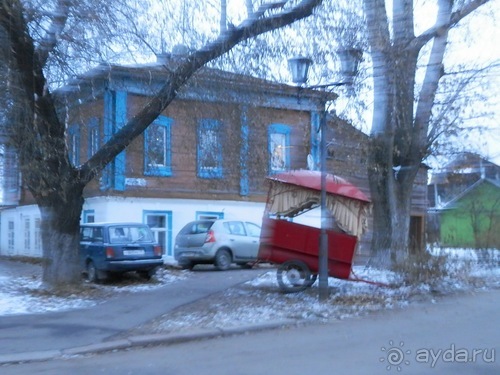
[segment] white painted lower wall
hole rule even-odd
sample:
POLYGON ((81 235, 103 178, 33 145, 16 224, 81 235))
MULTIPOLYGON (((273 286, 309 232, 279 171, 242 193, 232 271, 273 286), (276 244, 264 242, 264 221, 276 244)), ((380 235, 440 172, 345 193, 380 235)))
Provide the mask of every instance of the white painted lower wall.
POLYGON ((0 255, 15 256, 42 257, 42 247, 39 229, 40 219, 40 212, 37 205, 31 205, 5 209, 0 212, 0 255))
MULTIPOLYGON (((241 219, 254 222, 260 225, 264 210, 264 203, 233 201, 213 201, 190 199, 126 198, 101 196, 86 199, 82 211, 82 224, 92 215, 95 222, 136 222, 147 223, 148 216, 164 216, 164 229, 156 229, 165 239, 165 262, 173 261, 173 245, 175 236, 186 223, 197 219, 201 215, 220 215, 226 219, 241 219)), ((41 257, 42 253, 39 229, 40 211, 36 205, 30 205, 7 209, 0 211, 0 255, 41 257)))

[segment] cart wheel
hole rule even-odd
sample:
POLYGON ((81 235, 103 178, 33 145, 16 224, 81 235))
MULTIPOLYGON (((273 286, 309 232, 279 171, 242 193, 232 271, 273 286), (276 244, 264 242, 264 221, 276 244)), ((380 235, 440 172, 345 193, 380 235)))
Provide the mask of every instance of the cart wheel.
POLYGON ((299 260, 293 260, 282 263, 278 268, 277 273, 277 280, 281 290, 285 293, 290 293, 302 291, 313 284, 316 279, 312 276, 308 266, 303 262, 299 260))

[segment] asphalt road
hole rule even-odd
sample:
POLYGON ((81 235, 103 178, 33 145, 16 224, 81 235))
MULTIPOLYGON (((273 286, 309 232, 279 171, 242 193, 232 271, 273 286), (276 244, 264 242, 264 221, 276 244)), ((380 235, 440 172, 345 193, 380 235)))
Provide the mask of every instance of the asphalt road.
POLYGON ((399 373, 406 374, 431 374, 450 375, 461 374, 496 375, 500 373, 500 289, 477 294, 446 298, 435 304, 415 304, 404 310, 384 311, 359 318, 350 318, 327 324, 313 324, 304 326, 188 343, 123 351, 85 357, 61 359, 45 362, 20 364, 0 368, 1 375, 48 374, 120 374, 191 375, 195 374, 240 375, 272 375, 381 374, 399 373))
POLYGON ((208 268, 204 271, 196 271, 191 273, 187 279, 147 292, 119 295, 93 307, 53 313, 16 315, 0 317, 0 355, 19 353, 66 349, 109 341, 129 330, 164 314, 180 306, 208 296, 254 278, 269 270, 259 269, 243 270, 239 267, 225 271, 217 271, 213 268, 208 268))

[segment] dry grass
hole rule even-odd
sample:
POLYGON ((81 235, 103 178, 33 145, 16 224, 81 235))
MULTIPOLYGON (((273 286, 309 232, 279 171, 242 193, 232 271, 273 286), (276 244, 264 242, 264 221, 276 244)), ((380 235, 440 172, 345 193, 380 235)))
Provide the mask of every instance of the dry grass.
POLYGON ((465 280, 469 277, 472 267, 472 261, 448 254, 442 254, 434 255, 427 251, 423 251, 416 254, 411 254, 406 258, 397 262, 393 267, 393 271, 401 275, 403 282, 407 285, 412 285, 427 284, 433 286, 439 284, 440 281, 447 278, 453 278, 461 280, 465 280))

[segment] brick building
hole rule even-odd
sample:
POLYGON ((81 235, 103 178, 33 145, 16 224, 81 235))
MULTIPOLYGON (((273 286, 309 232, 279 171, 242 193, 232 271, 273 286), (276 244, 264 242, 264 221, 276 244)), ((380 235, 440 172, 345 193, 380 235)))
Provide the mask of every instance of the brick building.
MULTIPOLYGON (((242 218, 261 223, 267 191, 266 176, 287 170, 308 168, 308 154, 313 156, 313 168, 319 169, 319 125, 325 99, 335 100, 337 94, 305 89, 299 90, 295 87, 204 67, 192 77, 165 111, 107 167, 101 175, 87 186, 84 192, 85 199, 81 222, 122 221, 144 222, 151 226, 163 248, 165 261, 172 261, 174 237, 186 222, 200 218, 242 218)), ((156 63, 134 66, 101 65, 53 93, 60 104, 60 118, 64 118, 67 126, 67 145, 73 165, 79 165, 93 155, 110 136, 138 111, 169 77, 169 68, 176 60, 164 55, 156 63)), ((9 180, 9 186, 19 187, 9 193, 9 201, 0 202, 0 255, 41 256, 40 227, 40 213, 27 189, 9 180)), ((327 169, 357 185, 369 196, 366 162, 367 135, 335 117, 329 117, 326 135, 329 154, 327 169)), ((425 210, 421 205, 420 194, 422 180, 425 195, 425 176, 416 185, 413 235, 420 244, 425 210)), ((362 239, 361 254, 368 257, 370 232, 362 239)), ((319 218, 313 212, 311 220, 319 222, 319 218)))
MULTIPOLYGON (((317 129, 325 95, 312 90, 302 90, 299 101, 297 88, 237 74, 206 68, 197 72, 179 92, 176 98, 145 132, 131 143, 84 191, 85 199, 81 221, 137 221, 149 224, 164 248, 165 260, 171 259, 173 252, 172 246, 175 235, 186 222, 199 218, 243 218, 260 223, 267 192, 265 177, 285 170, 307 168, 307 154, 319 155, 311 139, 311 129, 317 129)), ((169 77, 169 66, 176 61, 165 56, 158 63, 136 66, 101 65, 53 93, 60 104, 60 118, 64 118, 67 125, 67 145, 72 163, 77 166, 85 161, 152 96, 169 77)), ((14 196, 18 198, 4 206, 1 213, 0 255, 41 256, 40 231, 40 213, 28 190, 21 186, 14 196)), ((332 93, 328 99, 335 99, 336 95, 332 93)))

